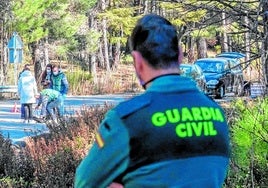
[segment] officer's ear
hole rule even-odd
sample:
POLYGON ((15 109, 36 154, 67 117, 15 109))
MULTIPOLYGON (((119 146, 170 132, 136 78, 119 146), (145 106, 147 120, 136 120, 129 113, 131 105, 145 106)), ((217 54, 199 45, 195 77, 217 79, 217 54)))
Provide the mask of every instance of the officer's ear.
POLYGON ((144 59, 141 54, 140 52, 136 51, 132 51, 131 53, 133 58, 134 64, 134 66, 137 72, 140 72, 141 71, 143 67, 143 63, 144 59))

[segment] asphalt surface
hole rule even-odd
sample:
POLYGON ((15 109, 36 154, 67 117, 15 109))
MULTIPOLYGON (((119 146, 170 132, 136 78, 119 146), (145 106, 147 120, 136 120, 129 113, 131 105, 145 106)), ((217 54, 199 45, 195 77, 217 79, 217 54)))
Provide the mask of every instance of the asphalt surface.
MULTIPOLYGON (((23 141, 26 137, 30 136, 34 136, 40 134, 48 132, 48 129, 44 123, 23 123, 23 121, 20 117, 20 112, 13 112, 15 103, 18 110, 20 110, 20 104, 19 100, 0 100, 0 131, 5 138, 9 138, 13 143, 17 143, 23 141)), ((118 95, 112 94, 114 95, 103 95, 81 96, 67 96, 65 103, 65 115, 74 115, 76 111, 86 106, 103 105, 106 103, 113 104, 115 105, 134 96, 136 94, 116 94, 118 95)), ((234 99, 234 95, 232 93, 228 93, 223 99, 219 99, 215 100, 218 104, 229 102, 234 99)), ((40 109, 39 111, 35 111, 35 115, 38 116, 40 113, 40 109)))
MULTIPOLYGON (((23 119, 21 119, 20 108, 20 104, 19 100, 0 100, 0 131, 5 138, 9 138, 14 143, 20 142, 24 139, 29 136, 33 136, 44 133, 48 132, 47 126, 43 123, 23 123, 23 119), (14 112, 15 104, 18 112, 14 112)), ((65 113, 68 115, 72 115, 78 110, 85 106, 103 105, 106 103, 113 104, 117 104, 133 96, 133 94, 121 94, 123 95, 117 94, 119 95, 104 95, 82 96, 67 96, 65 103, 65 113)), ((40 115, 40 110, 34 112, 36 116, 40 115)))

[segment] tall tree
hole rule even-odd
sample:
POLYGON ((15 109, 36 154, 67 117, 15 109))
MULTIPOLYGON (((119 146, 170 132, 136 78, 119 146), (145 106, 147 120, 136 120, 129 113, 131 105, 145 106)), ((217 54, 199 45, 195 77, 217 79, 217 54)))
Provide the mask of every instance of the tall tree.
POLYGON ((204 31, 203 26, 200 24, 207 14, 207 12, 205 9, 201 8, 198 9, 190 4, 192 2, 197 2, 195 1, 184 1, 184 3, 178 3, 162 2, 160 3, 160 7, 165 17, 166 17, 175 25, 176 25, 179 32, 179 41, 183 40, 181 39, 185 37, 186 37, 187 45, 185 46, 185 50, 187 54, 188 62, 191 63, 196 59, 195 54, 195 43, 196 39, 201 39, 201 41, 200 40, 197 41, 201 42, 205 42, 205 44, 198 43, 198 53, 200 57, 206 56, 207 52, 206 53, 206 41, 202 39, 204 31))
POLYGON ((106 19, 107 21, 107 27, 110 35, 109 35, 108 39, 110 46, 112 46, 109 51, 110 57, 111 63, 110 61, 110 66, 115 66, 116 68, 119 63, 121 54, 122 44, 126 45, 128 36, 131 34, 131 30, 134 26, 137 19, 137 17, 133 17, 135 10, 133 7, 127 7, 127 4, 116 4, 117 9, 114 7, 111 9, 99 14, 99 18, 102 19, 106 19))
POLYGON ((87 1, 85 0, 49 0, 41 1, 24 0, 14 2, 13 11, 15 16, 14 25, 19 33, 21 33, 23 39, 28 48, 29 51, 32 55, 32 61, 35 65, 36 78, 39 78, 39 76, 45 63, 48 63, 46 55, 48 52, 55 57, 66 60, 69 56, 76 57, 80 55, 76 53, 75 49, 78 49, 78 40, 80 33, 83 33, 83 25, 86 25, 87 18, 86 15, 87 11, 93 6, 96 0, 87 1), (49 45, 54 48, 47 49, 49 45))
MULTIPOLYGON (((105 66, 107 71, 109 72, 110 70, 109 56, 108 41, 108 35, 107 31, 108 29, 107 24, 107 20, 105 17, 103 20, 102 18, 101 25, 101 29, 103 34, 102 38, 103 42, 103 48, 101 49, 103 53, 103 57, 105 66)), ((101 7, 101 11, 105 11, 105 10, 107 6, 106 4, 107 4, 106 0, 100 0, 101 7)))
POLYGON ((8 0, 4 0, 0 1, 0 85, 3 85, 7 83, 7 74, 7 50, 6 46, 8 41, 9 36, 11 35, 12 31, 10 31, 11 27, 10 26, 10 22, 12 17, 11 8, 11 2, 8 0))
POLYGON ((222 27, 223 25, 222 40, 221 51, 224 52, 228 52, 228 39, 227 35, 228 25, 226 17, 226 14, 224 10, 222 13, 222 27))
POLYGON ((48 36, 48 28, 44 27, 46 23, 47 19, 44 15, 49 7, 57 0, 34 1, 30 0, 25 0, 23 1, 14 1, 13 8, 12 6, 14 17, 13 24, 15 29, 21 36, 26 48, 25 47, 26 52, 28 51, 31 56, 32 61, 31 63, 35 65, 35 75, 37 79, 41 73, 42 61, 42 52, 39 48, 40 40, 48 36))
MULTIPOLYGON (((265 17, 266 6, 267 0, 259 1, 224 1, 220 1, 216 0, 210 1, 199 1, 191 0, 189 1, 181 1, 182 6, 187 7, 186 10, 206 10, 206 16, 201 19, 196 23, 196 27, 190 26, 187 28, 191 31, 188 33, 192 34, 192 31, 202 29, 207 30, 212 24, 218 28, 216 33, 222 33, 222 36, 224 36, 221 41, 222 51, 236 51, 244 53, 247 53, 247 59, 243 63, 246 65, 243 67, 247 68, 250 64, 254 65, 254 63, 259 66, 258 60, 260 60, 261 54, 263 55, 261 59, 263 67, 265 78, 267 78, 267 67, 266 58, 267 51, 265 50, 265 46, 267 43, 265 27, 266 27, 265 22, 264 23, 265 17), (260 47, 259 44, 264 44, 260 47)), ((177 1, 173 0, 175 5, 177 1)))
POLYGON ((264 37, 263 44, 262 62, 264 77, 263 81, 266 86, 267 89, 268 85, 268 1, 266 0, 262 0, 260 3, 262 8, 263 24, 263 39, 264 37))

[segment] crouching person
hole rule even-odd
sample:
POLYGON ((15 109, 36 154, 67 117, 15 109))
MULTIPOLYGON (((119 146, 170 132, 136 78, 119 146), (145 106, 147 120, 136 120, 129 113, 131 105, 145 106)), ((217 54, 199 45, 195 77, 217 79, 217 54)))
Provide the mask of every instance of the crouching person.
POLYGON ((41 118, 45 118, 44 119, 48 116, 49 117, 53 120, 54 123, 57 123, 57 116, 59 112, 60 108, 60 102, 59 95, 60 97, 60 92, 57 91, 52 89, 46 88, 40 92, 40 94, 39 99, 36 108, 37 110, 41 105, 41 118))

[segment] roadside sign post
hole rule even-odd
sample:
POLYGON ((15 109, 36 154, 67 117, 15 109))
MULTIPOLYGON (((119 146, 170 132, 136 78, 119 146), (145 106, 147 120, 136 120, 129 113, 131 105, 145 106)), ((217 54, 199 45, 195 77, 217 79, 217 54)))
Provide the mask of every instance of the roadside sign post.
POLYGON ((15 32, 14 32, 11 38, 8 43, 8 55, 9 63, 14 64, 14 79, 15 85, 17 85, 18 73, 18 63, 22 63, 23 55, 23 44, 21 39, 19 35, 15 32))

